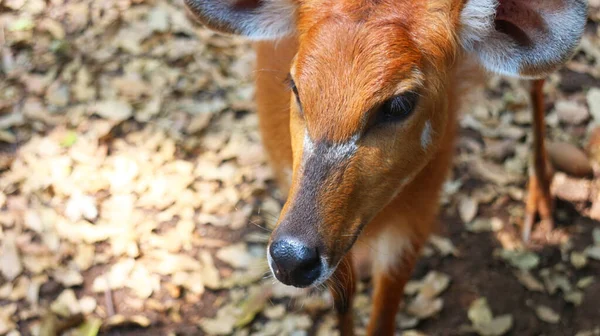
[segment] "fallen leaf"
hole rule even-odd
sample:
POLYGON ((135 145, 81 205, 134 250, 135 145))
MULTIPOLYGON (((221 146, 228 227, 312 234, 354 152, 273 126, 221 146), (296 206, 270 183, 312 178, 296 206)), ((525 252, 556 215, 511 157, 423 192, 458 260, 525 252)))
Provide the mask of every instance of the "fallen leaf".
POLYGON ((565 301, 572 303, 575 306, 579 306, 582 304, 584 297, 583 292, 574 290, 576 291, 573 291, 565 294, 564 297, 565 301))
POLYGON ((242 243, 231 245, 223 248, 218 251, 216 255, 219 259, 227 263, 235 268, 247 268, 249 265, 252 259, 247 250, 246 244, 242 243))
POLYGON ((72 316, 78 314, 81 310, 76 296, 74 290, 68 289, 62 292, 54 302, 53 301, 50 307, 52 312, 62 317, 67 317, 72 316))
POLYGON ((600 246, 600 228, 594 228, 592 233, 593 237, 594 244, 600 246))
POLYGON ((447 289, 450 283, 450 277, 442 273, 434 271, 432 271, 427 274, 423 280, 422 285, 419 291, 418 297, 422 297, 425 299, 432 299, 438 296, 447 289))
POLYGON ((542 305, 538 305, 535 309, 537 315, 539 319, 543 321, 548 323, 555 324, 559 322, 560 320, 560 315, 550 308, 546 306, 542 305))
POLYGON ((532 252, 526 251, 521 251, 501 250, 499 254, 501 258, 509 262, 512 266, 522 270, 530 270, 538 266, 540 259, 538 255, 532 252))
POLYGON ((470 306, 468 312, 468 317, 471 322, 475 325, 484 325, 489 323, 493 320, 493 315, 486 298, 480 298, 473 301, 470 306))
POLYGON ((257 286, 250 288, 248 295, 245 300, 240 303, 238 303, 238 307, 241 311, 238 316, 234 325, 237 328, 242 327, 246 325, 251 322, 260 311, 262 311, 266 303, 270 297, 270 292, 264 287, 257 286))
POLYGON ((236 316, 237 311, 235 307, 230 305, 219 309, 215 318, 203 318, 199 324, 202 329, 206 333, 210 335, 228 335, 232 333, 235 325, 237 321, 236 316))
POLYGON ((600 123, 600 89, 596 88, 592 88, 588 91, 587 96, 587 100, 591 115, 592 115, 596 123, 600 123))
POLYGON ((472 222, 466 224, 466 229, 471 232, 475 233, 488 232, 496 232, 502 229, 503 225, 504 225, 501 219, 495 217, 491 219, 485 218, 480 218, 476 219, 472 222))
POLYGON ((75 330, 75 336, 94 336, 98 335, 101 325, 102 327, 102 322, 100 319, 92 318, 88 319, 75 330))
POLYGON ((478 206, 477 202, 474 198, 470 197, 463 197, 460 201, 458 207, 460 216, 463 222, 467 223, 471 222, 477 213, 478 206))
POLYGON ((23 268, 19 254, 15 241, 16 239, 16 235, 12 233, 7 233, 2 240, 2 245, 0 249, 0 273, 9 281, 14 280, 23 270, 23 268))
POLYGON ((588 276, 583 278, 582 278, 576 283, 577 288, 583 289, 594 283, 595 279, 595 277, 593 276, 588 276))
POLYGON ((12 319, 17 311, 17 304, 7 304, 0 307, 0 334, 5 334, 16 328, 17 326, 12 319))
POLYGON ((585 252, 588 257, 596 260, 600 260, 600 245, 595 246, 589 247, 585 250, 585 252))
POLYGON ((503 335, 511 329, 513 325, 513 319, 511 315, 504 315, 494 318, 491 309, 490 309, 486 298, 480 298, 473 301, 470 306, 468 312, 468 318, 472 323, 475 330, 479 335, 490 336, 498 336, 503 335))
POLYGON ((132 325, 136 325, 140 327, 146 328, 151 325, 151 320, 145 316, 139 315, 128 316, 124 316, 120 314, 115 315, 111 316, 107 319, 105 323, 110 328, 121 326, 132 325))
POLYGON ((587 264, 587 258, 585 253, 582 253, 573 251, 570 256, 570 260, 572 265, 577 269, 581 269, 585 267, 587 264))
POLYGON ((547 146, 547 150, 548 156, 554 168, 575 177, 585 178, 593 175, 593 169, 587 156, 581 149, 568 143, 554 142, 550 142, 547 146))
POLYGON ((124 101, 112 100, 107 100, 96 103, 92 108, 92 112, 106 119, 117 122, 123 121, 131 117, 133 113, 133 109, 130 104, 124 101))
POLYGON ((585 121, 589 116, 589 112, 587 108, 573 101, 561 100, 555 103, 555 109, 559 119, 563 122, 571 124, 579 124, 585 121))
POLYGON ((417 296, 417 298, 409 303, 406 309, 407 313, 416 317, 420 319, 426 319, 436 314, 442 310, 443 306, 443 301, 440 297, 433 300, 430 300, 422 296, 417 296))
POLYGON ((543 292, 544 290, 544 285, 538 280, 528 271, 524 270, 520 270, 520 271, 515 272, 515 274, 521 284, 523 284, 528 290, 532 291, 543 292))
POLYGON ((66 268, 59 268, 54 272, 52 276, 56 281, 60 283, 64 286, 68 288, 69 287, 79 286, 79 285, 83 284, 84 279, 80 272, 74 269, 66 268))
POLYGON ((452 242, 449 238, 441 237, 436 235, 432 235, 430 238, 430 242, 440 253, 443 257, 444 256, 452 255, 456 257, 460 256, 458 251, 452 242))

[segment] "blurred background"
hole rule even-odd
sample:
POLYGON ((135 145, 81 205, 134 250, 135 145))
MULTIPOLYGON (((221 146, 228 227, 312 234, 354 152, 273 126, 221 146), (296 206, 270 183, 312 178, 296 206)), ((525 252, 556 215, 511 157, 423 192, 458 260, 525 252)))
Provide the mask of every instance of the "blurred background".
MULTIPOLYGON (((284 287, 271 278, 264 258, 266 241, 282 204, 261 146, 253 100, 253 49, 242 39, 214 34, 191 22, 179 0, 0 0, 0 335, 335 335, 336 323, 327 291, 308 292, 284 287)), ((439 230, 424 251, 397 319, 398 332, 407 335, 600 335, 600 179, 572 177, 568 170, 556 172, 552 188, 557 198, 557 231, 524 248, 517 237, 524 213, 524 197, 531 142, 528 83, 493 76, 465 107, 453 173, 445 187, 439 230)), ((567 157, 598 172, 600 157, 600 0, 590 0, 589 26, 578 53, 565 69, 551 77, 546 85, 548 137, 555 160, 567 157)), ((364 280, 354 304, 358 335, 362 335, 369 316, 371 286, 364 280)))

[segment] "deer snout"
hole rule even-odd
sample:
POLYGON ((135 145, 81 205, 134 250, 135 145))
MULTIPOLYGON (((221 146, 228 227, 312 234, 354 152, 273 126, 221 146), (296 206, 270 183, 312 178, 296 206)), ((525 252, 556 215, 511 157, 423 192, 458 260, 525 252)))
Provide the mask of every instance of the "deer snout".
POLYGON ((317 248, 301 242, 292 238, 284 237, 276 240, 271 243, 268 254, 269 264, 275 277, 284 284, 302 288, 312 285, 321 275, 324 266, 317 248))

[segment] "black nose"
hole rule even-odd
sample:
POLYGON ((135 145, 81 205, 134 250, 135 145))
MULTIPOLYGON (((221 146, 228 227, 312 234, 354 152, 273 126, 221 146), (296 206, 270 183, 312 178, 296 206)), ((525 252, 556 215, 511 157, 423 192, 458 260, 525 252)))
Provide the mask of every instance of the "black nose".
POLYGON ((287 239, 279 239, 271 244, 269 253, 271 255, 273 272, 278 279, 285 284, 297 287, 308 287, 320 276, 322 267, 320 257, 316 248, 311 248, 295 240, 287 239))

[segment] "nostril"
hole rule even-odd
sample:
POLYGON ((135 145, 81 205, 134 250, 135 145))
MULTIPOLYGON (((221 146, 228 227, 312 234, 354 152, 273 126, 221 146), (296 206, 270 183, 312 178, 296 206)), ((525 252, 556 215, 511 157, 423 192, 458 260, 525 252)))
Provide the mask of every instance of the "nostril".
POLYGON ((275 262, 285 264, 289 267, 303 267, 320 262, 318 253, 316 249, 312 249, 298 242, 287 240, 282 240, 272 243, 270 249, 271 255, 275 262))
POLYGON ((287 239, 281 239, 272 243, 269 250, 274 265, 273 269, 278 279, 285 283, 300 287, 310 285, 313 281, 317 279, 321 272, 321 261, 317 248, 311 248, 295 240, 287 239))

